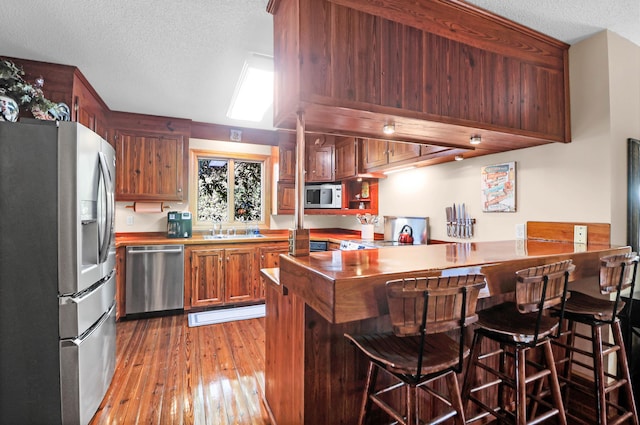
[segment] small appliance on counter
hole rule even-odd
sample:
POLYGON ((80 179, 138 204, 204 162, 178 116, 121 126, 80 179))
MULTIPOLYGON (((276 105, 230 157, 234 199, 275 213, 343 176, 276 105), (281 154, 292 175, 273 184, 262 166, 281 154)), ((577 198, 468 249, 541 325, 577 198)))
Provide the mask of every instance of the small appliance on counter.
POLYGON ((401 244, 428 244, 428 217, 406 217, 384 216, 384 237, 385 241, 396 241, 401 244))
POLYGON ((167 238, 190 238, 192 235, 192 213, 187 211, 185 212, 172 211, 168 212, 167 221, 167 238))
POLYGON ((317 185, 305 185, 305 208, 336 208, 338 209, 342 207, 342 186, 339 184, 321 184, 317 185))

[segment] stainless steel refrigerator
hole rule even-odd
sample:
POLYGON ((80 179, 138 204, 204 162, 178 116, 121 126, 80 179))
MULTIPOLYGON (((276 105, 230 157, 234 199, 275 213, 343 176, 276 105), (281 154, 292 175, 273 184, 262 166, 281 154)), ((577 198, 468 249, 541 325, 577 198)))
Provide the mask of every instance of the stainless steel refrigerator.
POLYGON ((28 120, 17 123, 0 122, 0 424, 87 424, 98 408, 112 379, 115 367, 115 276, 114 209, 115 151, 107 142, 85 127, 76 123, 28 120))

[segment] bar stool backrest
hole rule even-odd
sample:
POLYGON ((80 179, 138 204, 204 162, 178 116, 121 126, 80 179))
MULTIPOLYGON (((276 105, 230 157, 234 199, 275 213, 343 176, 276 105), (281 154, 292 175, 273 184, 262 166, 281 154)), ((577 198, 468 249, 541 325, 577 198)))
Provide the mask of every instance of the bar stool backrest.
MULTIPOLYGON (((486 284, 485 276, 480 274, 473 274, 449 277, 425 277, 400 279, 387 282, 386 289, 390 316, 394 334, 399 337, 420 336, 420 345, 416 348, 417 354, 417 373, 414 377, 417 383, 422 375, 423 351, 428 334, 440 333, 465 327, 477 321, 476 307, 479 292, 486 284)), ((462 371, 465 349, 465 331, 458 331, 457 347, 458 351, 458 363, 449 368, 458 373, 462 371)))
POLYGON ((518 309, 521 313, 527 313, 538 312, 545 309, 563 304, 566 297, 566 287, 569 275, 575 268, 571 259, 559 262, 525 269, 516 272, 516 301, 518 309))
POLYGON ((600 287, 600 292, 604 295, 623 291, 635 285, 635 279, 637 266, 639 259, 638 253, 633 252, 629 253, 607 256, 601 258, 600 277, 599 281, 600 287))
POLYGON ((395 336, 411 336, 423 333, 438 333, 459 328, 477 321, 476 306, 479 292, 486 284, 485 276, 480 274, 445 277, 427 277, 400 279, 387 282, 386 289, 390 316, 395 336))

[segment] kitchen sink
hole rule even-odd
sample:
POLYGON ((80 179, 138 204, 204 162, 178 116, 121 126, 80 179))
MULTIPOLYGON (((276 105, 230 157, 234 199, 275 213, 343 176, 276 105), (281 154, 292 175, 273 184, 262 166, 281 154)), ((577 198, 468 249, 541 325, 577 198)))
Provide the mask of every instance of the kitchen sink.
POLYGON ((215 240, 238 239, 244 239, 263 238, 266 236, 262 234, 238 234, 234 235, 220 234, 214 235, 203 235, 204 240, 215 240))

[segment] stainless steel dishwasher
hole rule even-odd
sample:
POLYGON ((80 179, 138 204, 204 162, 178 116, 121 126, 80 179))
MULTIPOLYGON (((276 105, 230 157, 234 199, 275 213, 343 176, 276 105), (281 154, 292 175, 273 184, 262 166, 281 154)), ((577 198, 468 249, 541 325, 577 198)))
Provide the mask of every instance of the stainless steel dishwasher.
POLYGON ((127 246, 126 251, 126 281, 125 310, 126 314, 143 313, 179 309, 184 308, 184 245, 152 245, 150 246, 127 246))

